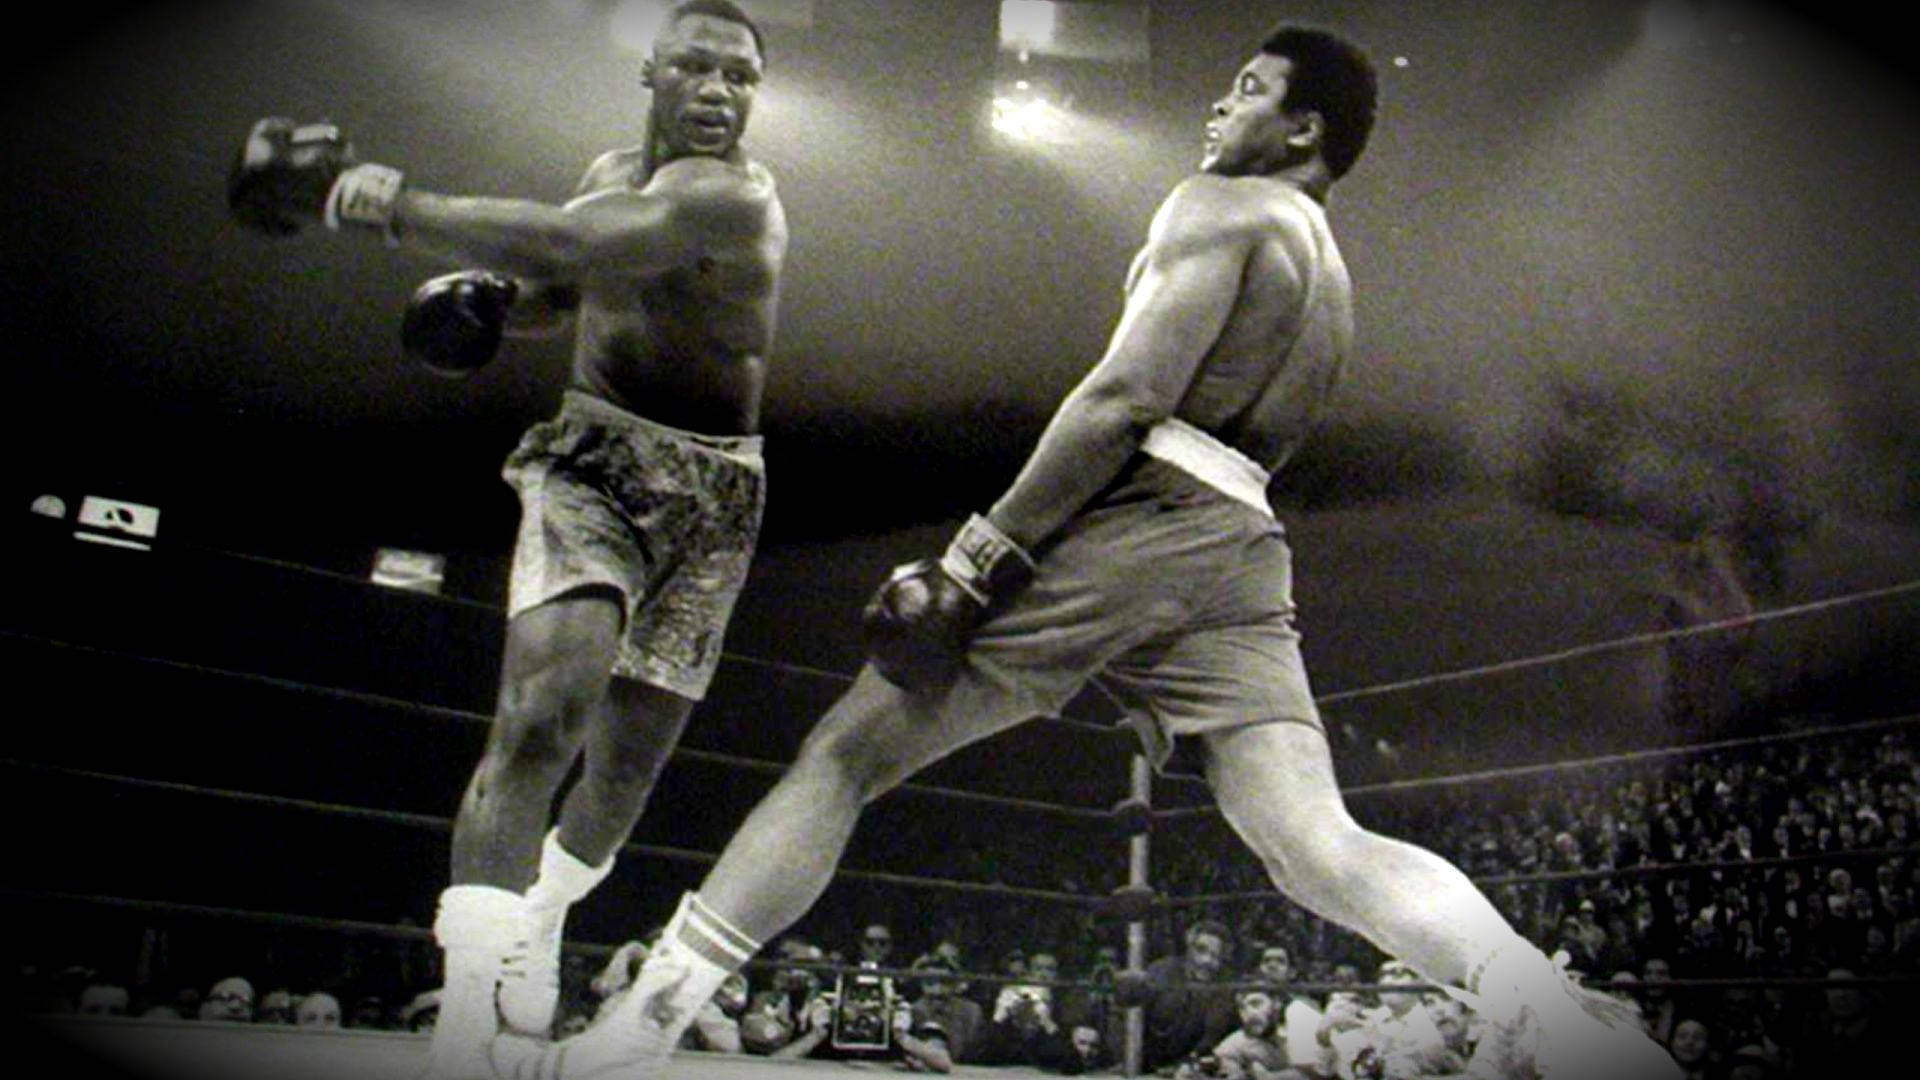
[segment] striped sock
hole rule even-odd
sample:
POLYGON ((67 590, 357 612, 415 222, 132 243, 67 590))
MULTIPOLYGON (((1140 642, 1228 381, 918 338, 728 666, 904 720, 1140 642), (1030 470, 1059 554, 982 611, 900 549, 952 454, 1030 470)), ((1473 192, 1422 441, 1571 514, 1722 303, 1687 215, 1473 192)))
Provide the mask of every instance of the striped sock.
POLYGON ((696 893, 689 892, 683 896, 681 905, 667 927, 663 940, 670 938, 677 944, 708 961, 729 971, 739 968, 761 949, 761 944, 736 928, 702 902, 696 893))
POLYGON ((729 976, 760 950, 760 945, 704 905, 694 893, 688 892, 668 924, 657 947, 643 967, 621 1010, 662 1030, 669 1046, 676 1041, 729 976))

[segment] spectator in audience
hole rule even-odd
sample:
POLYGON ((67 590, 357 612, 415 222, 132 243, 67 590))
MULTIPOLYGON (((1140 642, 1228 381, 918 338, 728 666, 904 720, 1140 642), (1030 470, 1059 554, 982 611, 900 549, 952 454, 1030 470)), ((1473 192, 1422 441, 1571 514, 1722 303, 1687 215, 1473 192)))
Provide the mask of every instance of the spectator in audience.
POLYGON ((1175 1075, 1180 1080, 1198 1080, 1205 1077, 1215 1077, 1224 1080, 1306 1080, 1306 1074, 1296 1067, 1296 1063, 1312 1065, 1319 1060, 1318 1045, 1292 1046, 1281 1022, 1282 1003, 1274 993, 1263 989, 1249 989, 1235 995, 1239 1027, 1211 1048, 1206 1048, 1180 1066, 1175 1075))
POLYGON ((1797 1076, 1846 1078, 1875 1076, 1890 1063, 1908 1058, 1905 1045, 1877 1014, 1875 1003, 1863 987, 1845 983, 1857 976, 1850 968, 1833 968, 1827 972, 1827 978, 1841 981, 1824 990, 1824 1006, 1811 1017, 1808 1030, 1799 1041, 1794 1064, 1797 1076))
POLYGON ((891 930, 886 924, 875 922, 864 927, 859 943, 859 966, 873 968, 886 968, 891 966, 890 961, 893 944, 893 938, 891 930))
POLYGON ((338 1030, 342 1025, 342 1008, 338 999, 329 992, 316 991, 304 995, 299 1001, 296 1011, 296 1026, 338 1030))
POLYGON ((389 1026, 386 1003, 383 998, 374 994, 364 994, 356 997, 343 1018, 343 1024, 346 1028, 361 1030, 386 1030, 389 1026))
POLYGON ((127 987, 107 982, 93 982, 80 991, 76 1012, 84 1016, 127 1016, 131 1006, 131 994, 127 987))
POLYGON ((1681 1020, 1676 1026, 1669 1049, 1674 1059, 1682 1068, 1684 1080, 1717 1080, 1710 1030, 1704 1021, 1689 1018, 1681 1020))
MULTIPOLYGON (((1307 996, 1295 993, 1287 986, 1294 978, 1292 955, 1285 945, 1275 942, 1260 946, 1254 977, 1269 984, 1279 1013, 1278 1026, 1287 1046, 1303 1053, 1312 1045, 1324 1019, 1323 1011, 1307 996)), ((1296 1058, 1294 1063, 1303 1065, 1309 1058, 1296 1058)), ((1316 1054, 1311 1056, 1312 1060, 1318 1059, 1316 1054)))
POLYGON ((980 1064, 1040 1067, 1048 1060, 1062 1057, 1058 1043, 1067 1038, 1054 1014, 1054 989, 1046 982, 1057 979, 1059 970, 1057 958, 1049 952, 1035 952, 1026 959, 1026 976, 1036 981, 1003 985, 996 996, 993 1011, 980 1033, 975 1056, 980 1064))
POLYGON ((1141 1067, 1151 1072, 1178 1063, 1203 1046, 1212 1047, 1238 1026, 1239 1020, 1231 991, 1211 984, 1220 981, 1229 956, 1230 938, 1225 925, 1212 920, 1202 920, 1186 928, 1181 953, 1151 962, 1144 972, 1147 991, 1141 1067))
POLYGON ((1748 1045, 1737 1049, 1729 1060, 1725 1073, 1726 1080, 1778 1080, 1783 1075, 1778 1055, 1764 1047, 1757 1045, 1748 1045))
MULTIPOLYGON (((801 1023, 814 1009, 814 1002, 822 996, 820 975, 806 966, 776 968, 771 988, 752 996, 740 1022, 743 1049, 751 1054, 771 1055, 790 1044, 799 1032, 801 1023)), ((825 955, 817 946, 791 935, 777 943, 774 950, 779 959, 804 964, 825 962, 825 955)))
POLYGON ((1644 1023, 1655 1041, 1670 1047, 1676 1025, 1680 1017, 1677 1003, 1674 999, 1670 988, 1666 985, 1673 977, 1669 961, 1663 956, 1650 956, 1643 963, 1641 973, 1641 985, 1638 998, 1644 1023))
POLYGON ((935 952, 921 956, 913 965, 913 971, 924 973, 916 981, 917 998, 914 1006, 926 1017, 939 1025, 946 1034, 949 1052, 955 1062, 970 1063, 976 1060, 977 1044, 986 1017, 979 1004, 959 994, 959 982, 949 976, 959 972, 957 963, 944 954, 935 952))
MULTIPOLYGON (((1326 981, 1336 988, 1327 992, 1323 1013, 1329 1018, 1337 1007, 1345 1013, 1356 1015, 1371 1004, 1365 993, 1356 988, 1362 983, 1359 967, 1351 962, 1342 962, 1332 966, 1326 981)), ((1326 1024, 1326 1019, 1322 1020, 1322 1029, 1326 1024)))
POLYGON ((1106 1072, 1114 1067, 1115 1061, 1108 1041, 1097 1026, 1089 1023, 1077 1023, 1068 1027, 1064 1053, 1043 1063, 1042 1068, 1065 1075, 1088 1075, 1106 1072))
POLYGON ((275 987, 261 995, 255 1014, 255 1023, 268 1024, 292 1025, 296 1022, 294 996, 288 987, 275 987))
POLYGON ((1103 944, 1093 950, 1090 968, 1080 982, 1086 984, 1055 988, 1054 1014, 1069 1036, 1075 1026, 1091 1026, 1099 1032, 1101 1046, 1108 1048, 1124 1045, 1124 1012, 1115 1001, 1114 995, 1120 963, 1118 949, 1103 944))
POLYGON ((255 990, 250 981, 241 976, 230 976, 220 980, 213 985, 202 1002, 197 1014, 199 1019, 217 1021, 241 1023, 250 1023, 254 1020, 255 990))
POLYGON ((881 1020, 886 1030, 879 1032, 857 1030, 847 1012, 847 1004, 836 996, 816 995, 801 1017, 792 1041, 772 1052, 771 1057, 893 1062, 911 1071, 951 1072, 953 1062, 945 1031, 927 1014, 906 1001, 894 1000, 881 1020))
MULTIPOLYGON (((1380 993, 1381 1005, 1361 1013, 1359 1025, 1329 1038, 1336 1053, 1336 1065, 1358 1074, 1363 1071, 1362 1061, 1375 1061, 1382 1075, 1393 1078, 1459 1074, 1466 1068, 1466 1059, 1453 1053, 1418 990, 1384 990, 1380 993)), ((1424 981, 1402 961, 1388 959, 1377 972, 1377 981, 1383 985, 1416 985, 1424 981)))
POLYGON ((440 1008, 441 990, 435 989, 418 993, 402 1008, 399 1018, 399 1022, 402 1029, 413 1032, 430 1032, 437 1022, 440 1008))

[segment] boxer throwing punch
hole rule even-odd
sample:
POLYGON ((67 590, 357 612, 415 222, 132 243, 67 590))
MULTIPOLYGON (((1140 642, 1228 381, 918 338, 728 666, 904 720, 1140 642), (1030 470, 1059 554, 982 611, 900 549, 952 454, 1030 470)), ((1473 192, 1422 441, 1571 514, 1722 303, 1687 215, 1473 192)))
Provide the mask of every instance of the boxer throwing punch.
POLYGON ((649 1076, 726 974, 802 915, 826 887, 865 804, 956 749, 1063 706, 1094 676, 1125 700, 1156 764, 1177 749, 1197 755, 1223 813, 1287 895, 1458 991, 1507 1033, 1485 1044, 1521 1048, 1519 1068, 1482 1060, 1481 1075, 1636 1080, 1678 1075, 1670 1060, 1628 1022, 1626 1010, 1571 983, 1455 867, 1429 852, 1360 828, 1345 809, 1298 645, 1288 544, 1266 500, 1270 474, 1299 447, 1324 408, 1353 340, 1352 289, 1324 204, 1368 142, 1376 110, 1376 73, 1362 50, 1324 31, 1284 26, 1266 38, 1213 109, 1200 168, 1165 199, 1128 274, 1125 306, 1105 354, 1065 399, 1009 492, 966 524, 942 557, 902 567, 867 608, 872 662, 810 734, 791 769, 747 819, 698 890, 684 899, 622 1009, 578 1037, 542 1047, 504 1036, 495 1055, 511 1076, 649 1076))
POLYGON ((564 207, 508 198, 458 197, 422 190, 389 166, 359 162, 336 129, 270 118, 255 125, 230 178, 229 205, 241 224, 279 235, 321 224, 482 267, 430 280, 409 304, 401 331, 409 353, 453 374, 484 364, 504 336, 572 331, 573 364, 558 416, 529 430, 503 469, 522 502, 497 713, 454 825, 450 876, 433 927, 445 954, 445 986, 429 1071, 447 1080, 492 1076, 485 1053, 498 1027, 543 1036, 551 1030, 565 911, 605 876, 718 663, 725 628, 755 545, 765 490, 757 424, 788 232, 772 176, 739 145, 765 68, 759 28, 730 0, 687 0, 671 8, 642 75, 652 98, 643 142, 601 155, 564 207), (585 765, 553 825, 551 801, 579 756, 585 765))

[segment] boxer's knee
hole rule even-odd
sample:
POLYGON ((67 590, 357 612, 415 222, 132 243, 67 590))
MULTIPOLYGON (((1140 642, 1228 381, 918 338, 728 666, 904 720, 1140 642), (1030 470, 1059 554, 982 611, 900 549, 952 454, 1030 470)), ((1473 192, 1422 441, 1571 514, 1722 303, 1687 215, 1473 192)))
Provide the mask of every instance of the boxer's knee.
POLYGON ((583 590, 517 616, 510 625, 498 701, 486 756, 504 767, 524 766, 534 768, 569 765, 580 749, 599 702, 607 695, 622 616, 617 594, 604 590, 583 590))
POLYGON ((497 769, 542 771, 569 767, 581 748, 597 703, 605 691, 605 680, 565 663, 521 673, 503 683, 485 755, 497 769))
POLYGON ((863 672, 861 680, 816 724, 800 750, 799 761, 813 768, 828 771, 838 783, 850 788, 864 802, 871 801, 905 780, 925 762, 930 749, 923 744, 937 723, 930 717, 919 715, 925 704, 876 677, 863 672))

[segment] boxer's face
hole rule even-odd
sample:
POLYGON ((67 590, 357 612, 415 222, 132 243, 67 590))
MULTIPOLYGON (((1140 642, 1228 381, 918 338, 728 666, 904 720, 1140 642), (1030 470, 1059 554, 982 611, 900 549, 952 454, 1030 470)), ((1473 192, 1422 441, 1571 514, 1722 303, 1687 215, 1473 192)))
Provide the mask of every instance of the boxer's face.
POLYGON ((1211 119, 1206 128, 1206 139, 1201 166, 1202 171, 1232 176, 1264 171, 1296 157, 1298 151, 1289 144, 1289 137, 1296 137, 1305 119, 1290 115, 1284 106, 1293 64, 1290 59, 1261 53, 1237 73, 1231 92, 1214 104, 1211 119))
POLYGON ((763 72, 763 63, 750 29, 740 23, 705 15, 687 15, 664 29, 645 68, 644 84, 653 91, 652 115, 654 132, 673 157, 692 155, 721 156, 731 152, 743 134, 763 72))

